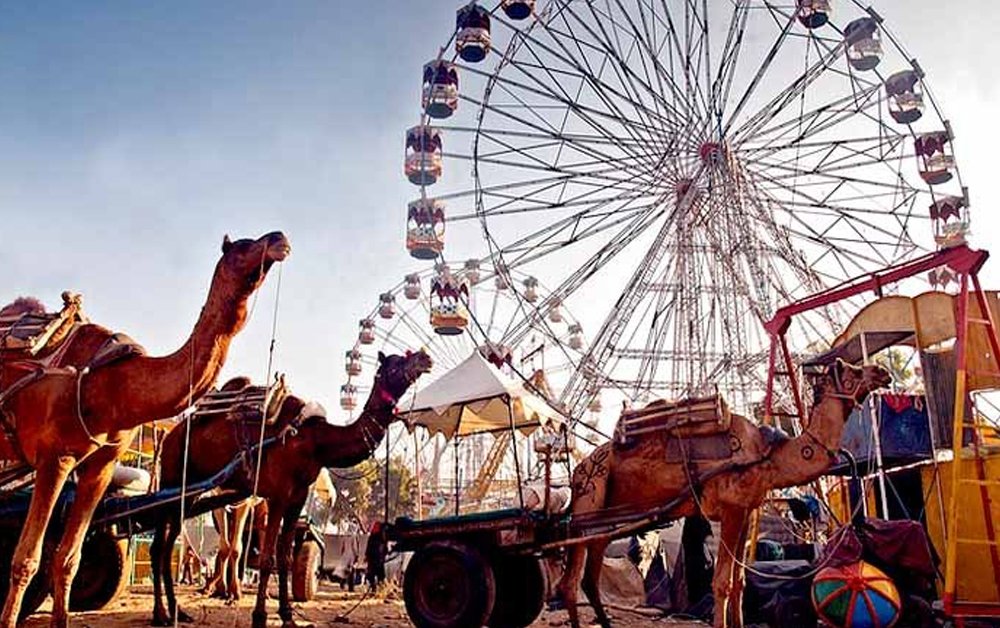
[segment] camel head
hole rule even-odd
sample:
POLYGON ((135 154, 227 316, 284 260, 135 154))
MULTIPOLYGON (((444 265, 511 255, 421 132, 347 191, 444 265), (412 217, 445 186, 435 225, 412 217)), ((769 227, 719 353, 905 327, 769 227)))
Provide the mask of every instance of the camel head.
POLYGON ((273 264, 284 260, 290 255, 291 247, 287 238, 283 233, 275 231, 256 239, 241 239, 233 241, 226 234, 222 244, 222 257, 217 265, 216 277, 221 278, 234 286, 239 296, 247 296, 256 290, 262 283, 273 264))
POLYGON ((829 365, 824 373, 820 376, 815 389, 816 397, 814 401, 818 404, 823 397, 832 396, 850 402, 852 406, 860 403, 874 390, 888 386, 892 380, 889 371, 883 367, 878 365, 853 366, 838 358, 835 362, 829 365))
POLYGON ((375 378, 374 389, 380 392, 384 398, 391 401, 395 404, 418 378, 431 370, 433 363, 429 355, 422 349, 420 351, 414 352, 407 351, 405 355, 391 355, 387 356, 380 351, 378 355, 378 370, 375 378))

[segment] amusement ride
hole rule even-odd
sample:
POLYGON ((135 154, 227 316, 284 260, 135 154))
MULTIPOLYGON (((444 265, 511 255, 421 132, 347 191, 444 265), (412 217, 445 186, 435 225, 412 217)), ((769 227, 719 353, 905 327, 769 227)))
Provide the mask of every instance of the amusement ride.
MULTIPOLYGON (((727 395, 734 407, 749 410, 766 387, 768 337, 761 326, 781 305, 854 277, 963 239, 968 229, 968 199, 952 151, 953 128, 929 91, 922 68, 897 39, 882 16, 858 2, 799 1, 797 5, 754 1, 729 3, 473 2, 457 9, 455 29, 423 67, 418 124, 405 132, 405 173, 416 189, 408 209, 408 248, 414 257, 452 260, 477 249, 489 274, 523 273, 543 279, 551 289, 546 299, 524 302, 525 314, 493 341, 515 346, 532 328, 532 320, 562 306, 577 312, 590 340, 556 399, 571 418, 604 392, 606 408, 655 396, 679 398, 710 386, 727 395)), ((804 351, 849 319, 859 302, 828 305, 795 324, 795 346, 804 351)))
MULTIPOLYGON (((584 444, 604 441, 622 408, 643 406, 654 398, 677 400, 719 395, 736 412, 800 435, 806 416, 799 370, 811 355, 832 359, 845 349, 830 344, 866 306, 893 294, 961 289, 960 319, 969 318, 973 291, 981 312, 986 307, 975 275, 982 263, 969 251, 970 199, 954 158, 954 128, 931 93, 924 70, 876 9, 857 1, 608 2, 501 0, 456 6, 454 28, 423 64, 415 125, 404 131, 404 173, 415 192, 405 205, 407 253, 431 267, 381 296, 380 308, 390 308, 401 290, 427 299, 415 321, 374 333, 373 316, 363 319, 347 365, 363 360, 359 344, 395 345, 399 328, 423 336, 432 354, 462 358, 475 349, 507 375, 529 382, 533 369, 542 369, 547 386, 533 386, 584 444), (497 318, 496 302, 473 294, 485 281, 504 294, 505 314, 497 318), (577 314, 571 327, 553 328, 567 309, 577 314)), ((908 365, 925 349, 917 319, 906 356, 908 365)), ((950 537, 946 599, 955 592, 955 539, 950 537)), ((952 480, 948 530, 955 528, 957 480, 952 480)), ((955 348, 969 343, 964 322, 956 320, 955 348)), ((867 346, 862 332, 858 360, 891 345, 867 346)), ((987 530, 994 570, 999 573, 995 533, 987 530)), ((880 457, 876 465, 885 512, 885 474, 880 457)), ((982 502, 990 530, 990 500, 983 484, 982 502)), ((487 461, 511 442, 498 437, 487 461)), ((947 518, 938 483, 939 518, 947 518)), ((976 448, 980 482, 986 469, 976 448)), ((343 388, 347 409, 354 384, 343 388)))

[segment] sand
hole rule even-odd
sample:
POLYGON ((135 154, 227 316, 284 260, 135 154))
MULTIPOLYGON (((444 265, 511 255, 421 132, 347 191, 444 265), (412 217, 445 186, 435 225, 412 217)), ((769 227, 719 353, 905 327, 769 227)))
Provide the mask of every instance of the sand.
MULTIPOLYGON (((312 623, 318 628, 344 626, 402 628, 410 626, 403 603, 392 594, 386 599, 371 598, 363 599, 361 592, 351 593, 341 590, 339 586, 323 582, 315 600, 296 605, 296 621, 302 624, 312 623), (334 621, 352 609, 346 623, 334 621)), ((130 591, 103 611, 74 614, 71 621, 72 628, 118 628, 149 625, 152 605, 152 593, 150 585, 132 587, 130 591)), ((182 586, 178 590, 178 599, 183 608, 196 618, 196 623, 186 625, 213 628, 249 628, 251 611, 254 603, 253 594, 247 593, 235 606, 197 594, 196 587, 182 586)), ((643 616, 639 613, 621 610, 611 610, 611 616, 617 628, 703 628, 704 624, 643 616)), ((566 621, 566 612, 545 612, 532 626, 563 626, 566 621)), ((24 624, 31 628, 48 627, 50 602, 46 602, 42 609, 24 624)), ((270 615, 268 626, 281 626, 276 614, 277 601, 273 599, 267 604, 270 615)), ((581 608, 581 619, 588 623, 593 616, 588 608, 581 608)))

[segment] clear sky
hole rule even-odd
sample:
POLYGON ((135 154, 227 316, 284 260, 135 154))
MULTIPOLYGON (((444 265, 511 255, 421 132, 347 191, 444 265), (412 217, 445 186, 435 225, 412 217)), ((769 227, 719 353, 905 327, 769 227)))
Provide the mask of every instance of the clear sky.
MULTIPOLYGON (((294 253, 283 268, 275 359, 298 393, 320 400, 333 410, 343 375, 343 352, 355 341, 358 319, 373 305, 378 294, 414 267, 403 250, 404 210, 413 193, 401 172, 403 130, 417 121, 420 68, 449 37, 458 0, 324 0, 264 1, 80 2, 55 1, 0 3, 0 269, 0 303, 25 293, 39 296, 54 309, 62 289, 81 291, 91 319, 134 336, 155 354, 171 351, 187 336, 201 306, 223 234, 250 238, 278 228, 290 235, 294 253)), ((954 125, 958 160, 971 191, 977 244, 989 247, 1000 224, 994 180, 1000 142, 997 73, 1000 43, 994 32, 1000 9, 982 0, 875 0, 873 4, 926 70, 928 83, 954 125)), ((277 275, 272 273, 248 329, 236 339, 225 374, 264 375, 277 275)), ((1000 284, 1000 262, 992 262, 986 275, 1000 284)))

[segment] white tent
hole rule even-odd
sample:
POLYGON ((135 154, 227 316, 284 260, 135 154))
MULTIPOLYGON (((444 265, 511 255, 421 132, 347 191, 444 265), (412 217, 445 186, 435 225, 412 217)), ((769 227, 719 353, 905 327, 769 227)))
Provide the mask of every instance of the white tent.
POLYGON ((432 433, 443 433, 446 438, 506 430, 513 427, 525 434, 551 422, 561 422, 561 416, 542 399, 528 391, 524 385, 509 378, 490 363, 476 350, 471 356, 408 399, 404 399, 399 405, 400 414, 407 420, 410 426, 423 426, 432 433))

